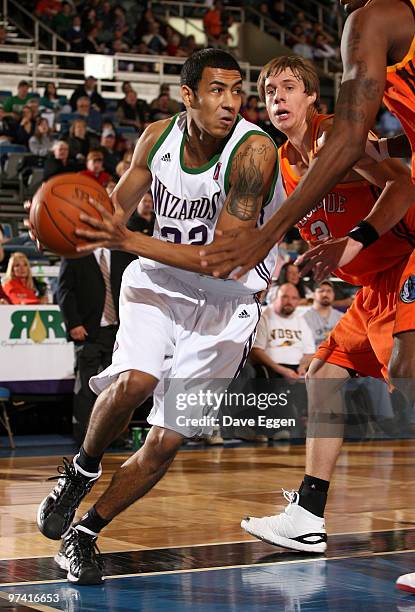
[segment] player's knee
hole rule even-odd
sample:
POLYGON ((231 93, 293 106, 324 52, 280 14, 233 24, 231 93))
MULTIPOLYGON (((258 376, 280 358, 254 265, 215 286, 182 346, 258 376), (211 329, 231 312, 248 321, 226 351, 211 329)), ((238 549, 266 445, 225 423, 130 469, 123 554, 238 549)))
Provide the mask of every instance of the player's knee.
POLYGON ((120 374, 115 384, 115 391, 119 400, 129 406, 131 405, 138 406, 143 402, 152 394, 157 383, 157 379, 152 376, 142 372, 131 370, 120 374))
POLYGON ((148 455, 157 465, 161 465, 172 460, 182 443, 184 438, 180 434, 164 428, 153 426, 151 429, 149 434, 146 439, 145 448, 148 455))

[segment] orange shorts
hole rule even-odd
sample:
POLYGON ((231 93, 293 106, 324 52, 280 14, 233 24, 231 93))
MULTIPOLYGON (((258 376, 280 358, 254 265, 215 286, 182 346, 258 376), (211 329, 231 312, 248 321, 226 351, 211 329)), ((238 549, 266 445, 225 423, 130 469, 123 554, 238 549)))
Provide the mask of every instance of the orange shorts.
POLYGON ((393 345, 393 336, 406 331, 415 330, 415 251, 408 257, 397 261, 394 267, 377 274, 370 286, 364 287, 358 291, 352 305, 317 351, 315 357, 329 363, 353 370, 364 376, 381 377, 387 378, 387 368, 393 345))

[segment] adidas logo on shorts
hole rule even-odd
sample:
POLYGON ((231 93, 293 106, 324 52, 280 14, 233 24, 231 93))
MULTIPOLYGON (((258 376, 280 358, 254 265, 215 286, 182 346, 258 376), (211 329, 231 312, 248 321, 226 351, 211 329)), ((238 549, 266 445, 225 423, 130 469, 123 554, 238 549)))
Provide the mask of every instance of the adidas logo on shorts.
POLYGON ((167 153, 161 157, 161 161, 170 162, 171 160, 171 158, 170 153, 167 153))
POLYGON ((238 318, 249 318, 250 316, 250 314, 244 309, 240 314, 239 312, 238 318))

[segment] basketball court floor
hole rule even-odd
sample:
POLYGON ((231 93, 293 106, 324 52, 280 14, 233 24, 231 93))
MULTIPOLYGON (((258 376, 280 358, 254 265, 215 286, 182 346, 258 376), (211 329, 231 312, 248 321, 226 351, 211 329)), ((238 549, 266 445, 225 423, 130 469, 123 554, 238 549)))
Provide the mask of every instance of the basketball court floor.
MULTIPOLYGON (((327 524, 330 537, 327 556, 310 556, 271 546, 253 539, 239 528, 240 519, 248 514, 260 516, 280 511, 286 504, 280 488, 292 490, 300 482, 304 469, 304 447, 279 443, 272 446, 185 447, 163 480, 142 500, 111 523, 99 538, 99 546, 104 556, 106 580, 101 586, 79 587, 71 585, 52 559, 60 544, 46 539, 38 532, 35 521, 37 505, 50 490, 52 484, 45 479, 53 475, 62 457, 48 454, 57 450, 45 448, 42 456, 10 454, 4 445, 0 449, 0 609, 12 610, 121 611, 218 612, 237 611, 374 611, 415 610, 415 597, 396 590, 394 584, 398 575, 415 570, 415 491, 413 485, 415 470, 415 444, 410 441, 384 441, 346 444, 339 461, 328 507, 327 524)), ((104 475, 80 509, 87 509, 108 483, 110 475, 126 458, 127 454, 108 454, 104 461, 104 475)))

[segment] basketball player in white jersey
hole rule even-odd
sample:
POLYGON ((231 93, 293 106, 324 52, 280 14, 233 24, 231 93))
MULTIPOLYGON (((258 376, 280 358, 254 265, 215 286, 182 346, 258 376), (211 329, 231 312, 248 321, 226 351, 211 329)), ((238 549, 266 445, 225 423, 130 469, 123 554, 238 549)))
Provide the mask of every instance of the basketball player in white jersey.
POLYGON ((200 264, 199 246, 213 241, 215 229, 237 229, 264 223, 285 198, 279 173, 276 149, 271 139, 255 126, 238 116, 241 100, 242 76, 237 62, 226 52, 210 49, 198 52, 185 62, 181 75, 181 90, 186 112, 148 127, 137 144, 130 170, 123 176, 113 194, 115 215, 105 214, 102 224, 87 218, 92 230, 77 233, 91 240, 90 251, 99 245, 128 251, 140 255, 125 271, 120 298, 120 325, 111 366, 91 380, 91 387, 98 395, 84 443, 71 463, 65 460, 58 483, 38 509, 38 525, 43 534, 52 539, 64 538, 56 562, 68 571, 68 579, 79 584, 95 584, 103 580, 103 568, 94 551, 97 534, 116 516, 149 491, 167 471, 184 439, 211 433, 197 422, 205 413, 206 406, 187 407, 179 414, 175 409, 171 383, 164 385, 166 379, 185 379, 188 387, 198 378, 198 389, 205 379, 231 379, 238 374, 251 348, 260 311, 254 294, 266 288, 276 255, 275 251, 240 281, 224 280, 208 276, 200 264), (106 448, 127 426, 135 409, 153 393, 154 405, 148 420, 152 427, 143 447, 116 471, 108 488, 80 521, 71 527, 77 507, 101 474, 100 460, 106 448), (125 223, 150 185, 153 193, 156 217, 155 239, 126 229, 125 223))

